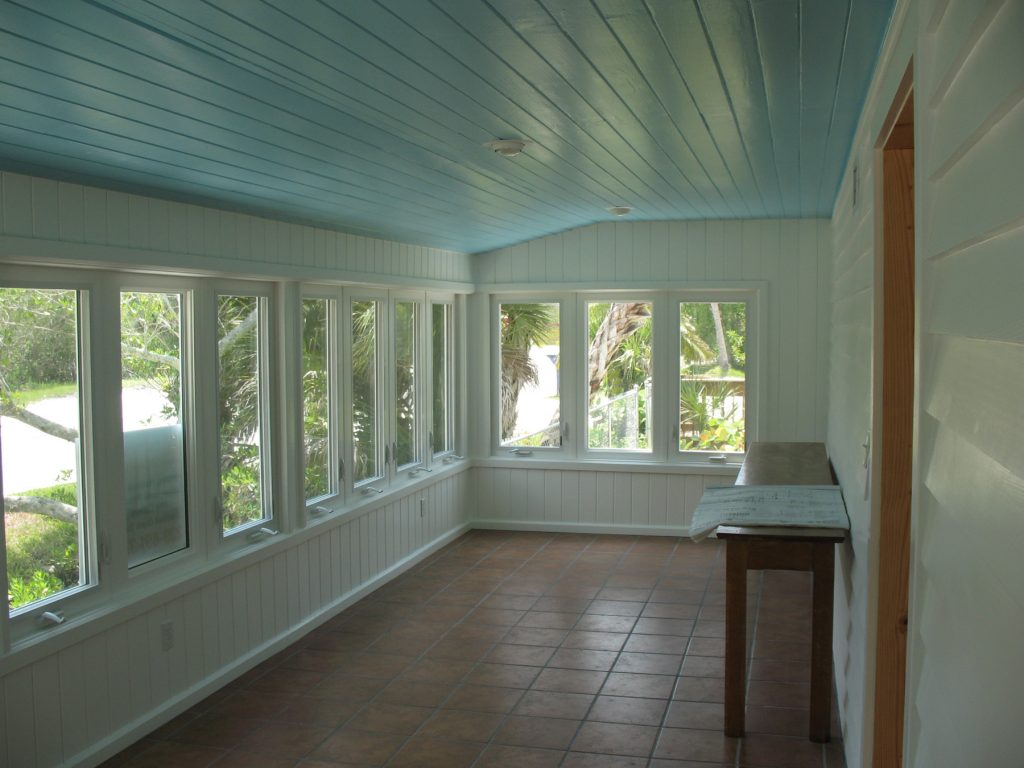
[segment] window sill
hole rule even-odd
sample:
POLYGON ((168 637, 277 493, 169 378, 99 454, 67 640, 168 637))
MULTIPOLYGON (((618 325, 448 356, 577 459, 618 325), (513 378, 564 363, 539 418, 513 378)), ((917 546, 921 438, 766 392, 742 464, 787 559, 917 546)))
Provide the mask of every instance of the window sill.
POLYGON ((541 458, 532 457, 492 457, 475 460, 475 466, 491 468, 518 468, 560 470, 629 472, 657 474, 735 476, 739 471, 742 461, 742 456, 737 457, 737 461, 724 463, 701 460, 670 462, 647 460, 570 459, 560 458, 541 458))

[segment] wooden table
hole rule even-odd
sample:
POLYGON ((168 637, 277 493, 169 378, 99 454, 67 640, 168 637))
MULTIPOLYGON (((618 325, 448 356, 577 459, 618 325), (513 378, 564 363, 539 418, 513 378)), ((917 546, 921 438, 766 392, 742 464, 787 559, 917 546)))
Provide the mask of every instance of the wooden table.
MULTIPOLYGON (((834 556, 835 544, 845 540, 848 531, 840 529, 814 528, 779 528, 722 525, 715 530, 718 537, 726 540, 727 571, 726 586, 725 732, 727 736, 742 737, 745 729, 745 679, 746 655, 747 569, 769 569, 811 571, 813 575, 812 641, 809 739, 816 742, 830 741, 832 682, 832 639, 834 556)), ((820 443, 755 443, 750 446, 735 485, 831 485, 835 484, 825 446, 820 443)))

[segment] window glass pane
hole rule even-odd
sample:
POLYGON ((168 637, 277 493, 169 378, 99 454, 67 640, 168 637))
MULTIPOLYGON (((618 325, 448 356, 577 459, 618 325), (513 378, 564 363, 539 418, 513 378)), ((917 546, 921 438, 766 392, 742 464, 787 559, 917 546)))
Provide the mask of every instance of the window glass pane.
POLYGON ((222 295, 218 297, 218 370, 221 498, 223 515, 223 527, 226 531, 248 523, 264 519, 263 465, 261 454, 263 431, 263 385, 261 373, 261 300, 256 296, 222 295))
POLYGON ((451 412, 451 396, 453 362, 451 345, 452 335, 452 304, 432 304, 432 390, 433 394, 432 425, 432 449, 435 454, 454 450, 454 439, 451 412))
POLYGON ((122 410, 125 480, 124 484, 129 566, 133 567, 186 548, 188 544, 185 460, 185 428, 182 416, 182 303, 180 293, 122 292, 121 297, 122 410))
POLYGON ((374 300, 361 300, 352 302, 352 410, 354 481, 358 483, 380 477, 378 397, 378 342, 377 338, 378 322, 378 302, 374 300))
POLYGON ((329 299, 308 298, 302 300, 303 324, 303 364, 302 387, 303 392, 304 476, 305 498, 312 499, 328 495, 334 491, 336 487, 331 470, 330 441, 330 425, 333 419, 330 409, 329 368, 329 299))
POLYGON ((86 583, 82 463, 80 433, 82 424, 78 332, 78 293, 73 290, 0 288, 0 418, 2 475, 4 499, 8 593, 12 610, 86 583))
POLYGON ((501 355, 500 366, 501 446, 561 446, 559 403, 559 305, 555 303, 510 303, 500 305, 500 333, 501 355))
POLYGON ((744 452, 746 447, 745 423, 746 303, 680 303, 680 451, 744 452))
POLYGON ((396 466, 400 467, 417 462, 419 458, 416 437, 415 410, 417 306, 415 302, 398 301, 395 307, 395 330, 396 366, 395 370, 396 418, 397 430, 395 452, 396 466))
POLYGON ((588 414, 588 447, 592 449, 651 451, 649 410, 651 406, 653 361, 652 306, 649 302, 594 302, 587 304, 588 333, 587 362, 588 414))

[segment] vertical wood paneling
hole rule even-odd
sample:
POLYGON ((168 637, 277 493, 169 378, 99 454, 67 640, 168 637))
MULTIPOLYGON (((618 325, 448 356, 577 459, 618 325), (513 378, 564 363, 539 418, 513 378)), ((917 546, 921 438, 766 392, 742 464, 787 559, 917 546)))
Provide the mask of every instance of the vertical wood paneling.
MULTIPOLYGON (((346 235, 329 230, 286 223, 232 212, 0 171, 0 235, 35 238, 40 240, 115 246, 104 255, 112 264, 127 261, 134 265, 150 261, 155 266, 174 266, 174 255, 194 254, 241 264, 247 272, 259 276, 262 264, 294 266, 322 272, 326 276, 338 270, 467 283, 473 279, 471 258, 466 254, 346 235), (146 256, 138 251, 166 254, 162 257, 146 256), (130 254, 117 251, 120 247, 133 249, 130 254)), ((541 245, 533 279, 546 280, 547 260, 541 245)), ((561 247, 560 240, 550 243, 556 254, 561 247)))
POLYGON ((4 681, 5 703, 6 744, 7 762, 10 766, 39 766, 46 765, 37 761, 35 752, 37 720, 35 716, 33 670, 30 665, 9 674, 4 681))
POLYGON ((118 692, 109 690, 107 649, 104 635, 97 635, 83 641, 81 659, 83 674, 82 686, 85 698, 85 710, 84 719, 86 730, 86 744, 94 743, 107 734, 111 728, 111 714, 110 697, 118 692))
MULTIPOLYGON (((54 654, 33 664, 31 677, 33 713, 35 724, 35 762, 41 766, 57 765, 63 759, 62 742, 63 731, 61 699, 62 695, 59 668, 58 655, 54 654)), ((74 696, 81 695, 76 692, 74 696)))

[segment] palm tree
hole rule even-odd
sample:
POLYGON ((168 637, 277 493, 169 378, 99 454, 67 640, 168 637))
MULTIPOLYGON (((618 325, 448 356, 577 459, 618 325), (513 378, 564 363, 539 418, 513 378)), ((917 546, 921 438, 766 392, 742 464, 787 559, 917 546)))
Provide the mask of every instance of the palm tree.
POLYGON ((503 440, 510 438, 515 428, 519 396, 522 390, 528 385, 538 383, 538 372, 530 357, 530 348, 548 343, 552 334, 552 327, 555 321, 554 304, 501 304, 501 393, 501 432, 503 440))

